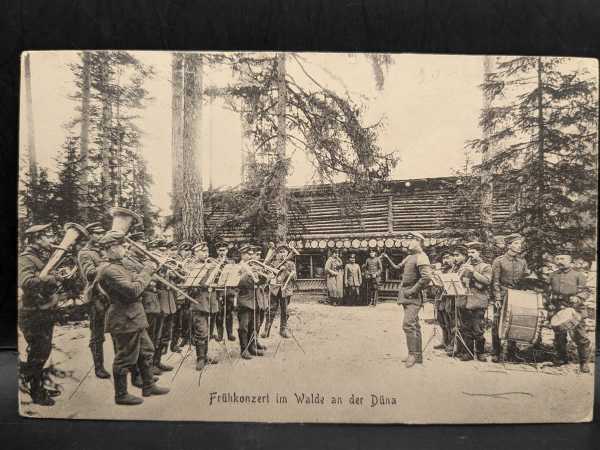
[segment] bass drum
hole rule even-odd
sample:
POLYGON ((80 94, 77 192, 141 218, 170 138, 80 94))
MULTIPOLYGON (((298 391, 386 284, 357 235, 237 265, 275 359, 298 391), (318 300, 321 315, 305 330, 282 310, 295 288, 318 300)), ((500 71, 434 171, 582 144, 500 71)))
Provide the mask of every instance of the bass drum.
POLYGON ((502 340, 511 340, 519 342, 533 344, 538 340, 544 319, 543 296, 535 291, 525 291, 512 289, 508 289, 506 301, 504 303, 500 319, 499 328, 499 335, 502 340))

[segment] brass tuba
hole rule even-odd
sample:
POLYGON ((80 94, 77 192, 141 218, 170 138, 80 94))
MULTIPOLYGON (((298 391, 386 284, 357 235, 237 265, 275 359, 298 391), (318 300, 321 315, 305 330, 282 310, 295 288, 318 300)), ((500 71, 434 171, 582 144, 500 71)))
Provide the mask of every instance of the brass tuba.
MULTIPOLYGON (((45 266, 40 273, 41 278, 42 277, 48 276, 49 273, 55 270, 62 260, 66 252, 68 252, 77 241, 83 237, 89 238, 89 234, 83 226, 75 223, 68 223, 64 225, 65 234, 60 244, 58 245, 45 266)), ((66 278, 67 276, 63 274, 59 276, 66 278)))
POLYGON ((112 230, 122 232, 123 234, 127 234, 134 223, 139 225, 142 221, 142 217, 136 213, 126 208, 120 207, 113 207, 109 210, 109 214, 113 217, 112 230))

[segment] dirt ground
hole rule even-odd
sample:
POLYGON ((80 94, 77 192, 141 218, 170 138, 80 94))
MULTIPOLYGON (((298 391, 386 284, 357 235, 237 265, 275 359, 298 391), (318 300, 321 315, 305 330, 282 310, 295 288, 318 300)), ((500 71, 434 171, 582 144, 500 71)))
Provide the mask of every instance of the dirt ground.
MULTIPOLYGON (((240 359, 238 342, 219 343, 211 340, 209 354, 221 361, 200 373, 195 371, 195 354, 187 347, 182 354, 167 354, 166 358, 177 370, 162 375, 158 384, 172 388, 167 396, 145 398, 142 405, 131 407, 114 405, 112 380, 98 380, 91 370, 91 358, 88 347, 89 330, 83 323, 56 327, 51 363, 69 376, 58 380, 64 391, 53 408, 32 405, 27 394, 21 394, 21 413, 28 416, 96 419, 307 422, 483 423, 488 422, 561 422, 590 420, 592 412, 594 379, 592 374, 580 374, 575 363, 557 369, 546 365, 508 364, 457 361, 432 347, 439 342, 440 330, 432 324, 433 311, 430 304, 421 312, 425 364, 407 370, 399 359, 406 353, 402 328, 402 308, 393 303, 384 303, 375 307, 334 307, 311 302, 294 302, 290 307, 290 327, 295 338, 283 340, 276 332, 262 342, 268 346, 267 355, 247 361, 240 359)), ((112 347, 107 336, 105 351, 108 370, 112 359, 112 347)), ((141 395, 140 390, 129 386, 130 393, 141 395)))

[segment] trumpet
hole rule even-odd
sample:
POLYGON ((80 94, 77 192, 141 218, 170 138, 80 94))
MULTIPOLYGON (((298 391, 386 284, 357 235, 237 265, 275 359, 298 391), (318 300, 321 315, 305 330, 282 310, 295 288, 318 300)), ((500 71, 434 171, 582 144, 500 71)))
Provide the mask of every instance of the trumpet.
POLYGON ((253 269, 255 270, 267 278, 269 278, 269 276, 265 276, 266 274, 268 275, 277 276, 281 270, 268 265, 258 260, 254 259, 247 261, 248 266, 249 265, 251 269, 253 265, 259 267, 263 270, 262 271, 255 268, 253 269))

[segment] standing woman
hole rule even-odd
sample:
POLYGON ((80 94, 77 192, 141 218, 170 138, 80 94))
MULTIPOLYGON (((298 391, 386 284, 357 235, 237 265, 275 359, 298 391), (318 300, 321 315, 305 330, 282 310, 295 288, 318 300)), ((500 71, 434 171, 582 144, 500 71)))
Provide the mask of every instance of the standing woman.
POLYGON ((343 299, 344 283, 344 266, 341 258, 340 258, 338 249, 332 249, 325 265, 326 279, 328 294, 328 302, 334 305, 338 305, 343 299))

